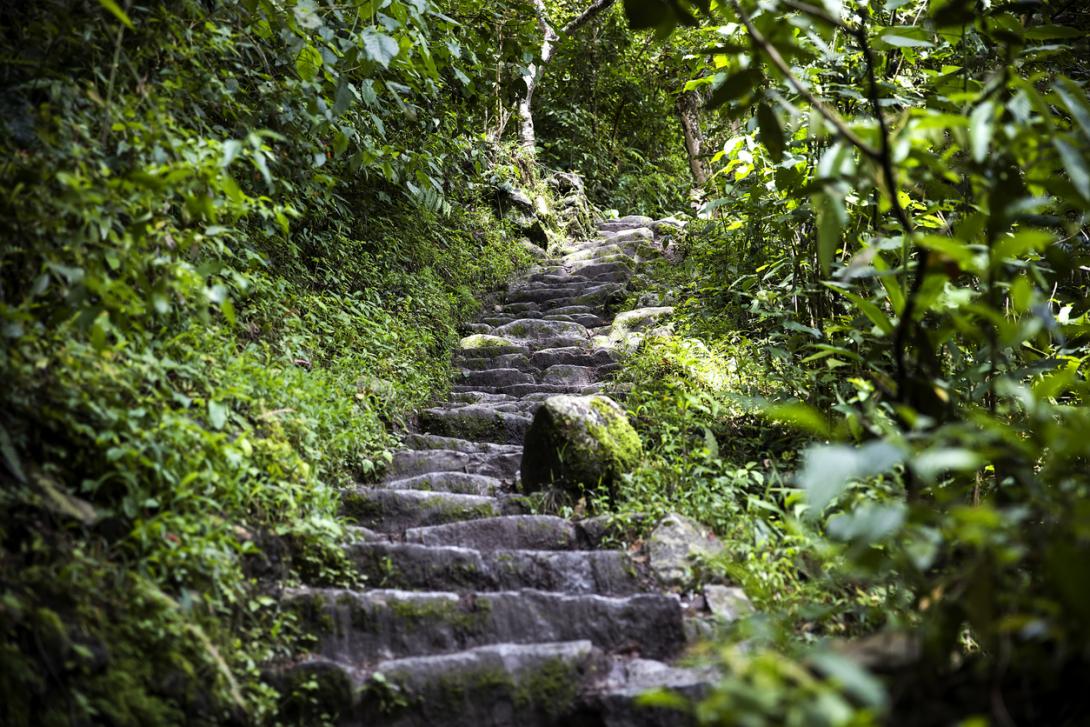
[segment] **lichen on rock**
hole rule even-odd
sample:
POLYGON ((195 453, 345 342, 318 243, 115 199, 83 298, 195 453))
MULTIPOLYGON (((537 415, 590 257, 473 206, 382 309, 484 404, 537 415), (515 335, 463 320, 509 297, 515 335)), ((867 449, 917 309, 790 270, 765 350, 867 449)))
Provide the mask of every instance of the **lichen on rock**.
POLYGON ((595 487, 604 486, 612 494, 622 475, 636 467, 642 455, 642 443, 619 404, 604 396, 577 396, 561 395, 548 398, 537 412, 526 436, 521 471, 523 487, 530 493, 551 487, 574 499, 595 487))

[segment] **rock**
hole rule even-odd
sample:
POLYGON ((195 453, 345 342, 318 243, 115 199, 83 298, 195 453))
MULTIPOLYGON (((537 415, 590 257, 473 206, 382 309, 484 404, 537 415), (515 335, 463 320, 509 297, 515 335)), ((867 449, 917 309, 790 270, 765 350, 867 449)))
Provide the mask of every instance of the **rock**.
POLYGON ((650 568, 660 582, 669 587, 690 587, 693 577, 692 556, 696 555, 705 557, 717 555, 722 552, 723 546, 710 530, 692 520, 677 514, 670 514, 661 520, 648 539, 648 551, 650 568))
POLYGON ((460 349, 500 348, 516 346, 514 342, 500 336, 485 334, 472 334, 461 339, 460 344, 460 349))
POLYGON ((545 250, 541 247, 533 242, 528 238, 519 238, 519 246, 537 260, 545 260, 548 256, 545 250))
POLYGON ((574 498, 581 496, 585 490, 602 484, 613 493, 622 474, 631 470, 637 465, 642 454, 642 444, 621 407, 607 397, 596 395, 583 397, 563 395, 547 398, 536 414, 526 436, 522 464, 522 480, 527 491, 531 492, 554 486, 574 498))
POLYGON ((584 189, 584 183, 582 179, 578 174, 570 172, 557 172, 550 177, 548 183, 561 194, 566 195, 573 192, 578 194, 582 194, 584 189))
POLYGON ((742 588, 708 584, 704 588, 705 601, 710 612, 717 617, 728 622, 734 621, 743 616, 747 615, 753 611, 753 606, 742 588))
POLYGON ((504 192, 507 199, 514 205, 522 208, 531 212, 534 208, 534 202, 528 195, 521 191, 516 189, 505 189, 504 192))
POLYGON ((672 314, 675 310, 672 306, 640 308, 620 313, 614 319, 608 337, 610 344, 625 350, 632 350, 636 348, 647 334, 649 329, 662 318, 672 314))

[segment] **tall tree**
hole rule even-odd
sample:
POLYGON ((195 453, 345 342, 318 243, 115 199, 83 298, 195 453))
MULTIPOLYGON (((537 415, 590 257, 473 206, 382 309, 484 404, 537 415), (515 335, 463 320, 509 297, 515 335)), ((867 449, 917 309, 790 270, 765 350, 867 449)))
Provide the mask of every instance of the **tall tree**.
POLYGON ((526 88, 519 101, 518 108, 520 123, 520 145, 531 154, 535 153, 536 139, 532 108, 533 96, 546 67, 552 59, 556 44, 574 33, 615 4, 616 0, 596 0, 574 19, 562 27, 558 34, 548 16, 544 0, 532 0, 542 38, 538 59, 527 66, 522 78, 526 88))

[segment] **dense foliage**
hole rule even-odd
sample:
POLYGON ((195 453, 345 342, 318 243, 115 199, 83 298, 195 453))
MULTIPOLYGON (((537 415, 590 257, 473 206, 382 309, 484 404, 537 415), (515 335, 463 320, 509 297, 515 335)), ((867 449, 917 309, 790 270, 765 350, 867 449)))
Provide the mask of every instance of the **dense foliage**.
POLYGON ((489 174, 518 174, 493 147, 460 127, 476 118, 458 105, 469 97, 454 23, 425 2, 361 2, 335 7, 309 2, 172 2, 124 9, 113 2, 55 1, 7 6, 0 17, 3 33, 0 293, 2 330, 0 417, 3 486, 0 490, 0 720, 6 724, 215 722, 268 717, 274 694, 257 678, 260 665, 288 648, 291 626, 256 580, 271 573, 343 580, 335 487, 383 466, 397 421, 449 381, 446 352, 458 323, 477 309, 477 293, 506 279, 523 258, 511 233, 491 212, 489 174))
POLYGON ((348 583, 335 488, 381 470, 406 415, 448 384, 447 349, 481 295, 526 262, 512 224, 496 214, 496 191, 520 185, 542 191, 541 167, 580 171, 596 204, 638 214, 697 213, 636 299, 677 306, 672 335, 649 337, 619 373, 648 456, 608 508, 637 535, 672 510, 712 525, 727 548, 704 572, 742 585, 759 609, 714 649, 726 677, 697 713, 708 724, 1075 723, 1090 665, 1087 357, 1090 182, 1089 17, 1081 2, 648 0, 596 3, 597 16, 558 37, 533 101, 538 147, 516 149, 517 106, 529 67, 541 58, 543 22, 562 29, 587 10, 587 1, 183 0, 143 4, 109 0, 43 0, 0 8, 0 679, 0 720, 6 724, 275 722, 278 696, 259 672, 298 643, 294 625, 264 586, 272 579, 348 583), (695 102, 697 128, 684 128, 683 100, 695 102), (706 142, 695 158, 685 136, 695 131, 706 142))
POLYGON ((633 478, 631 511, 679 508, 714 523, 727 538, 733 558, 725 566, 770 615, 748 634, 802 660, 729 649, 723 654, 733 675, 703 708, 707 720, 732 724, 863 724, 884 713, 906 723, 937 723, 977 716, 997 724, 1076 723, 1086 703, 1077 688, 1090 672, 1086 610, 1088 523, 1087 279, 1090 142, 1085 10, 1072 4, 979 5, 971 2, 808 3, 656 3, 625 2, 631 23, 666 35, 677 23, 704 40, 706 65, 689 82, 738 130, 715 151, 703 224, 689 229, 689 257, 672 293, 682 299, 678 335, 641 351, 630 374, 638 384, 633 412, 655 422, 656 460, 633 478), (874 665, 895 674, 888 691, 821 645, 829 636, 885 634, 874 665), (802 434, 824 441, 794 458, 802 434), (842 697, 821 681, 846 688, 842 697))

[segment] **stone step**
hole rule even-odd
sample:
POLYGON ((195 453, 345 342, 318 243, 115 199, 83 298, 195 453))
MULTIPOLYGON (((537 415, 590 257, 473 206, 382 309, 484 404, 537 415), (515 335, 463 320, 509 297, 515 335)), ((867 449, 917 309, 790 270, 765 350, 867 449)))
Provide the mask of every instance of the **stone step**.
POLYGON ((526 355, 520 354, 503 355, 491 358, 468 355, 459 352, 455 357, 456 365, 464 369, 473 370, 482 370, 506 368, 532 372, 536 370, 526 355))
MULTIPOLYGON (((523 440, 532 420, 529 415, 501 412, 483 405, 471 404, 452 409, 438 408, 430 408, 421 412, 419 418, 421 429, 427 433, 472 440, 514 444, 520 444, 523 440)), ((514 394, 508 386, 500 387, 481 387, 499 393, 514 394)), ((525 383, 524 386, 533 386, 537 384, 525 383)))
POLYGON ((572 322, 589 329, 610 325, 611 321, 598 315, 585 313, 567 314, 561 314, 551 313, 543 317, 544 320, 553 321, 572 322))
MULTIPOLYGON (((580 707, 583 686, 608 670, 608 658, 587 641, 562 643, 494 644, 453 653, 382 661, 367 670, 324 658, 312 658, 300 664, 293 664, 274 680, 284 694, 296 693, 304 685, 315 685, 324 703, 316 710, 305 699, 294 702, 295 710, 287 715, 293 724, 333 723, 345 727, 553 727, 580 707)), ((584 724, 606 724, 599 721, 584 724)))
POLYGON ((492 496, 503 489, 504 481, 492 477, 461 472, 432 472, 405 478, 386 481, 377 486, 385 489, 396 490, 419 490, 488 496, 492 496))
POLYGON ((585 690, 570 722, 574 725, 608 725, 616 727, 695 727, 696 721, 691 712, 660 707, 650 707, 639 703, 640 696, 652 690, 664 689, 693 705, 706 697, 712 686, 721 677, 711 667, 691 668, 678 667, 654 660, 614 656, 609 658, 604 676, 600 676, 585 690))
POLYGON ((630 260, 626 257, 621 260, 604 262, 596 260, 587 261, 574 266, 579 270, 579 274, 594 278, 606 275, 614 275, 621 281, 630 279, 633 273, 633 266, 630 260))
POLYGON ((544 339, 563 337, 581 339, 589 339, 589 334, 585 326, 575 323, 564 321, 557 321, 534 318, 526 318, 513 321, 496 328, 496 334, 512 340, 525 341, 532 345, 532 342, 544 339))
POLYGON ((514 368, 490 368, 477 370, 464 369, 456 373, 454 377, 454 382, 461 385, 477 385, 489 387, 503 386, 521 383, 532 383, 535 379, 533 373, 514 368))
POLYGON ((342 489, 341 504, 343 513, 361 526, 380 532, 400 532, 408 529, 457 521, 499 516, 514 513, 505 511, 505 503, 496 497, 405 489, 400 490, 364 487, 342 489))
POLYGON ((511 303, 534 303, 538 310, 543 302, 558 298, 579 295, 587 286, 574 284, 573 285, 559 286, 532 285, 511 290, 507 294, 509 303, 504 306, 507 311, 511 311, 511 303))
POLYGON ((507 549, 544 551, 551 550, 577 550, 582 546, 581 530, 575 523, 560 517, 544 515, 514 515, 412 529, 405 532, 405 542, 434 546, 451 546, 473 548, 486 551, 507 549))
POLYGON ((460 328, 462 335, 481 334, 489 334, 492 330, 492 325, 489 325, 487 321, 482 320, 474 323, 466 323, 461 325, 460 328))
POLYGON ((564 364, 556 364, 544 370, 540 378, 540 383, 570 386, 585 386, 595 383, 598 377, 598 367, 579 366, 564 364))
POLYGON ((382 660, 367 668, 314 655, 267 675, 282 694, 293 695, 308 689, 320 695, 317 705, 306 699, 285 701, 280 715, 293 724, 335 723, 344 727, 433 727, 558 727, 694 727, 696 723, 691 711, 641 705, 639 697, 651 689, 664 688, 692 704, 704 697, 718 676, 709 669, 678 668, 653 660, 605 654, 586 640, 559 643, 493 644, 446 654, 382 660))
POLYGON ((616 354, 612 350, 606 349, 588 349, 584 347, 566 347, 564 348, 544 349, 534 352, 529 358, 531 365, 540 370, 544 370, 552 366, 557 365, 598 366, 614 364, 617 360, 616 354))
POLYGON ((631 215, 620 218, 599 221, 596 226, 601 230, 618 230, 629 229, 639 227, 648 227, 654 224, 654 220, 650 217, 638 215, 631 215))
POLYGON ((529 355, 530 351, 529 347, 510 341, 503 345, 478 345, 466 346, 463 338, 463 347, 454 353, 456 357, 488 358, 493 358, 513 354, 529 355))
POLYGON ((566 287, 578 285, 587 285, 591 279, 581 274, 574 274, 561 267, 535 273, 527 277, 524 284, 519 286, 520 288, 538 285, 566 287))
POLYGON ((315 627, 319 654, 327 658, 370 665, 382 659, 450 653, 490 644, 550 642, 585 640, 606 652, 634 654, 647 658, 669 658, 679 653, 686 644, 681 605, 676 597, 657 594, 640 594, 622 597, 552 593, 531 590, 465 594, 393 590, 352 591, 340 589, 301 588, 288 591, 285 605, 299 614, 303 623, 315 627))
POLYGON ((481 407, 505 413, 521 414, 531 416, 535 413, 538 407, 536 402, 528 401, 521 399, 516 399, 512 401, 460 402, 454 401, 437 408, 450 409, 456 409, 468 406, 481 407))
POLYGON ((596 314, 596 309, 590 306, 568 306, 561 308, 553 309, 550 314, 557 315, 596 314))
MULTIPOLYGON (((521 457, 522 445, 500 444, 465 440, 461 439, 421 433, 411 433, 404 436, 403 443, 407 450, 447 450, 466 453, 494 455, 513 455, 521 457)), ((518 399, 506 395, 486 394, 479 392, 468 393, 490 397, 500 397, 508 401, 513 401, 518 399)))
MULTIPOLYGON (((544 383, 537 383, 530 385, 515 385, 507 387, 497 388, 497 392, 504 393, 522 398, 526 398, 536 394, 547 396, 561 394, 586 395, 597 393, 602 390, 602 384, 596 383, 581 385, 567 385, 544 383)), ((533 400, 540 400, 539 397, 533 400)))
MULTIPOLYGON (((478 391, 468 391, 457 394, 453 394, 449 397, 449 401, 453 403, 470 404, 474 403, 483 404, 490 404, 509 403, 518 401, 518 399, 509 395, 489 393, 478 391)), ((537 373, 536 368, 533 372, 537 373)))
POLYGON ((386 470, 386 478, 395 479, 438 471, 456 471, 487 475, 507 481, 512 481, 518 478, 522 454, 521 446, 507 451, 464 451, 437 449, 405 450, 396 452, 391 463, 386 470))
POLYGON ((368 581, 388 587, 461 591, 487 591, 533 589, 579 594, 627 595, 639 591, 643 584, 635 566, 625 552, 605 550, 484 550, 454 546, 433 546, 414 543, 356 543, 345 552, 368 581))
MULTIPOLYGON (((582 249, 562 255, 558 260, 561 264, 566 265, 588 261, 595 261, 600 262, 607 258, 633 257, 624 247, 614 244, 606 244, 582 249)), ((582 274, 581 270, 577 271, 582 274)))

